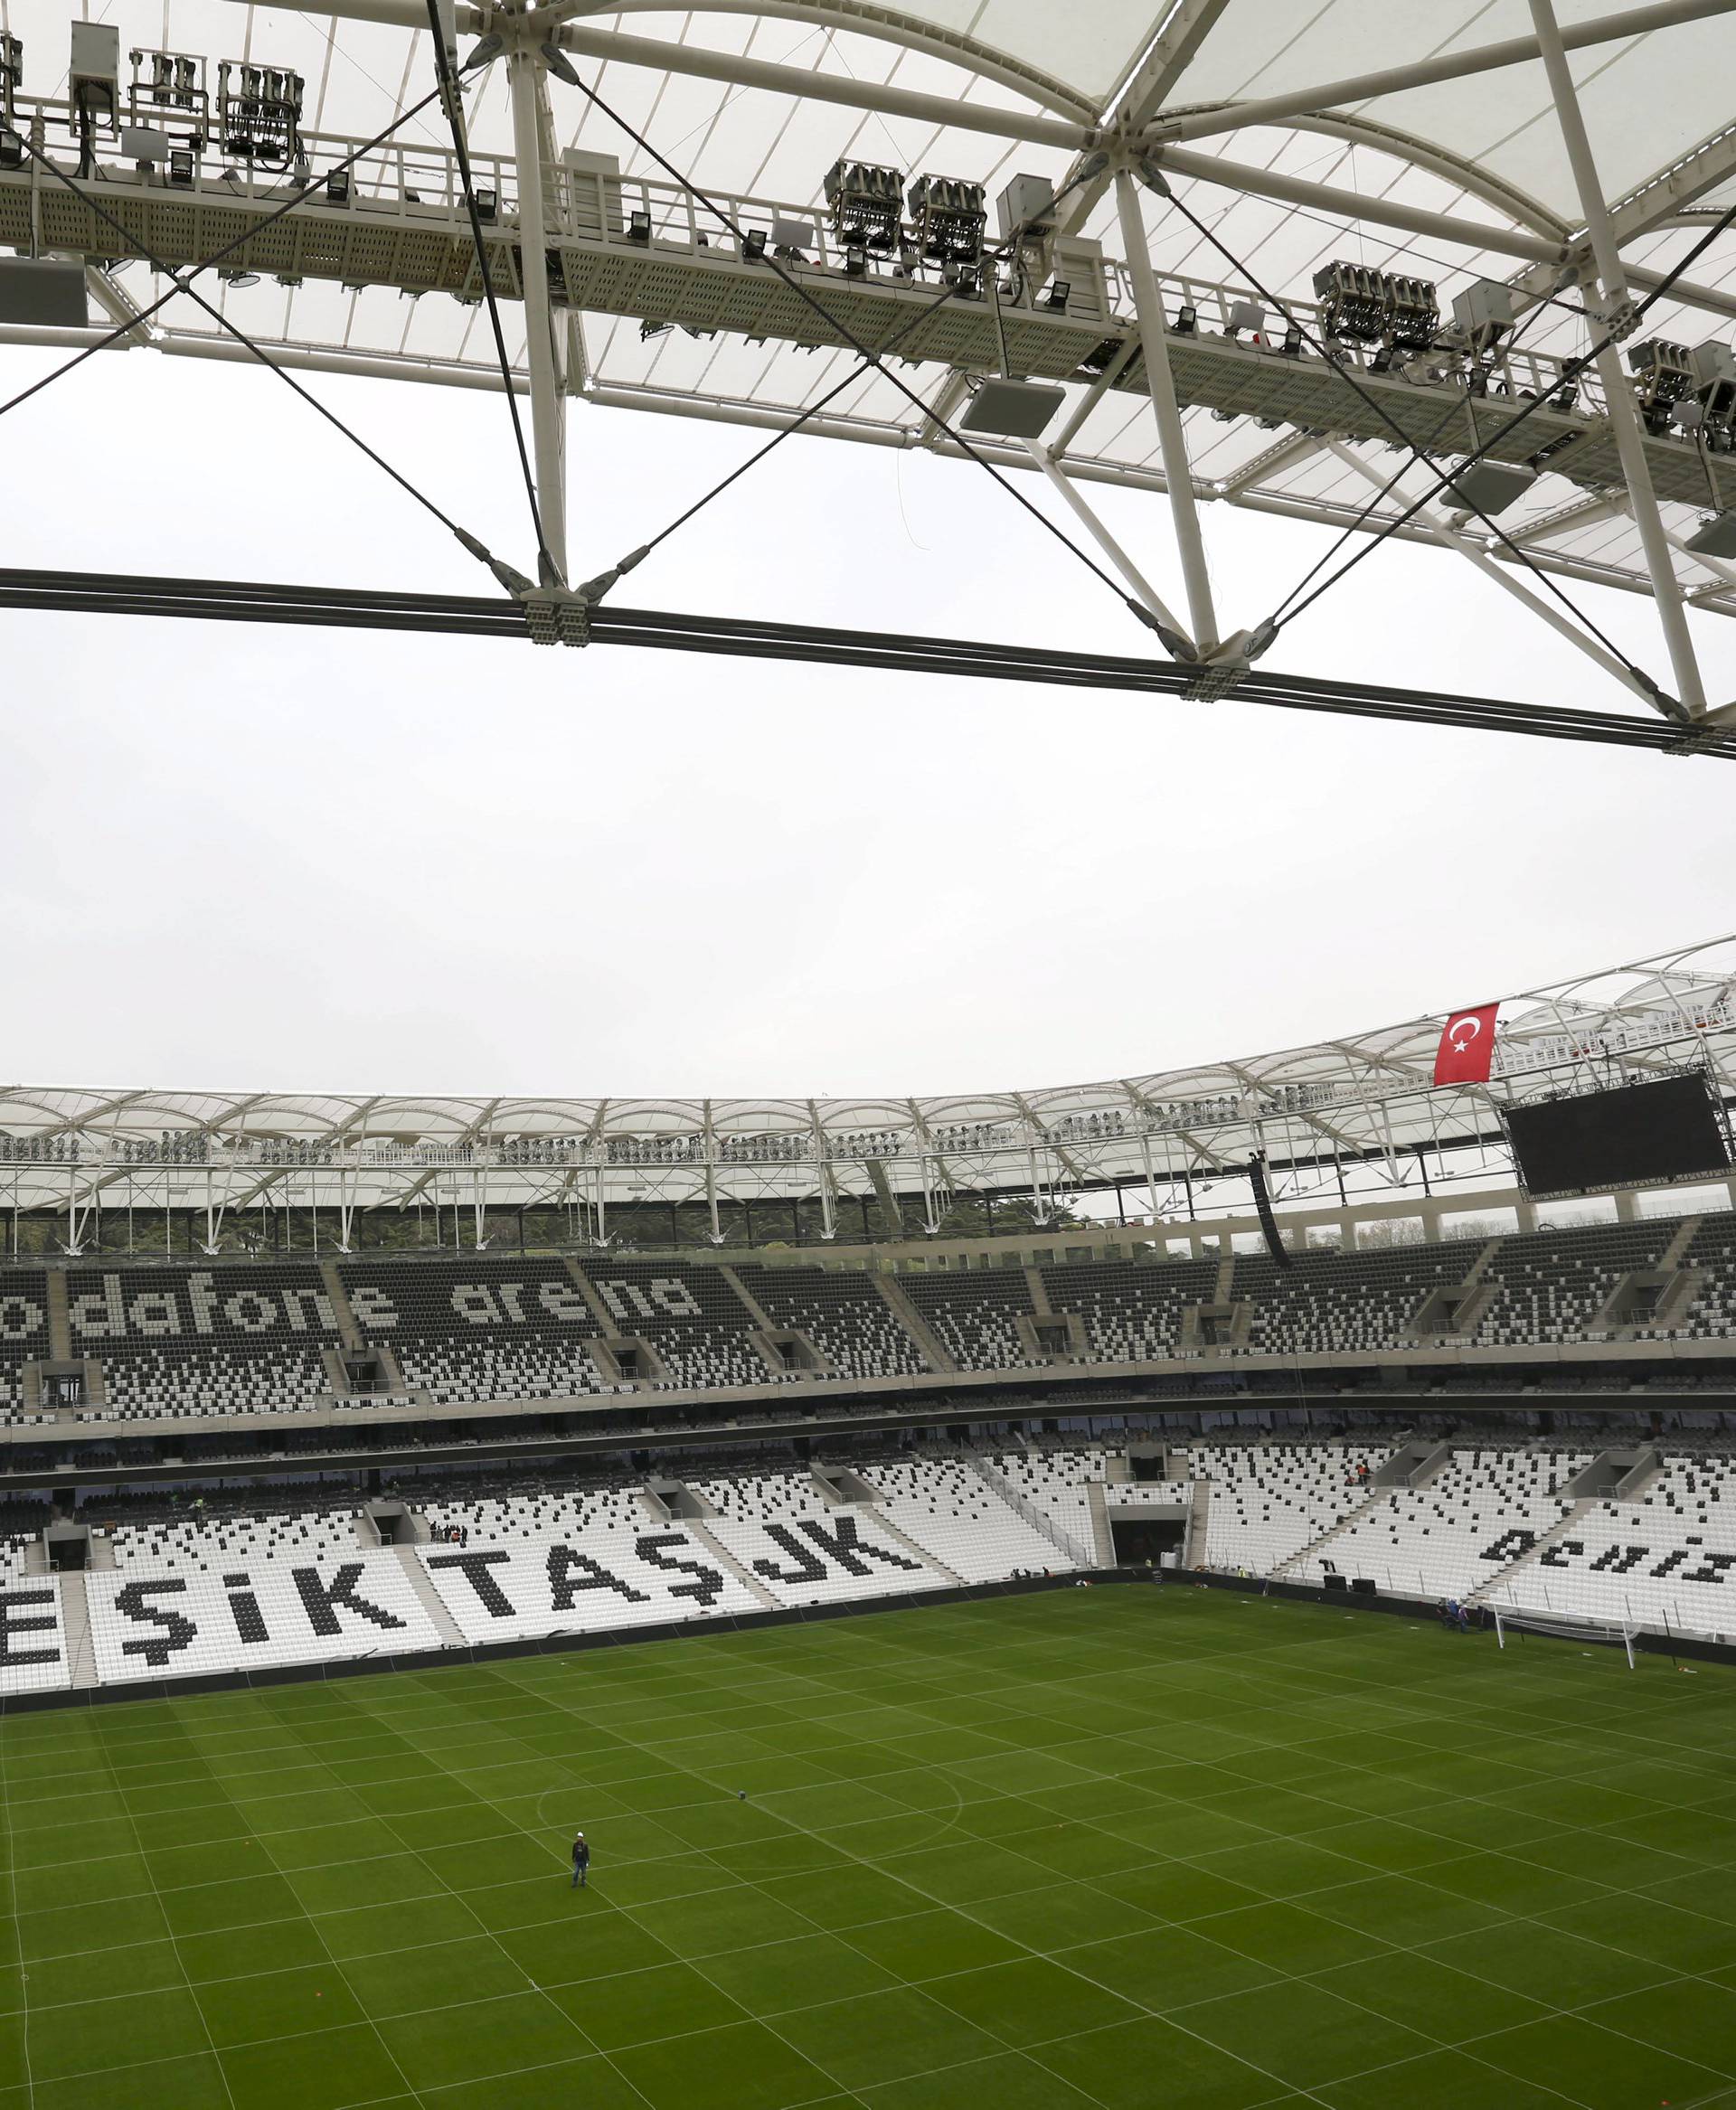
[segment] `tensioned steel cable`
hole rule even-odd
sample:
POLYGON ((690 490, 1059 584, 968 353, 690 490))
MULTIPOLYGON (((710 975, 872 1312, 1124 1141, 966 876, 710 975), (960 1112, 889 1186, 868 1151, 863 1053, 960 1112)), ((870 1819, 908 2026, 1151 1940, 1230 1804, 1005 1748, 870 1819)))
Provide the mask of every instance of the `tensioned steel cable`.
MULTIPOLYGON (((602 607, 590 611, 590 643, 832 666, 993 680, 1184 699, 1202 693, 1202 669, 1170 660, 1050 650, 971 640, 602 607)), ((286 584, 0 569, 0 608, 439 634, 527 643, 533 635, 524 605, 512 599, 286 584)), ((1661 718, 1285 674, 1254 668, 1241 677, 1225 700, 1376 720, 1643 749, 1652 752, 1736 760, 1736 726, 1684 728, 1661 718)))
MULTIPOLYGON (((539 553, 539 574, 544 585, 554 583, 557 569, 548 550, 535 479, 529 456, 473 181, 458 81, 446 43, 438 0, 428 0, 439 92, 445 105, 484 297, 490 323, 539 553)), ((519 247, 521 275, 531 267, 521 240, 519 247)), ((542 178, 540 149, 532 178, 540 184, 542 178)), ((525 178, 522 167, 517 171, 521 194, 525 178)), ((537 258, 533 268, 546 269, 544 259, 537 258)))
MULTIPOLYGON (((895 387, 931 423, 981 467, 1024 510, 1104 585, 1149 628, 1156 620, 1121 585, 1015 486, 960 433, 923 401, 920 394, 883 363, 883 356, 871 350, 805 286, 768 251, 761 259, 774 275, 865 362, 895 387)), ((728 212, 674 165, 590 87, 552 46, 544 46, 561 61, 558 77, 579 89, 590 103, 639 146, 690 198, 704 208, 740 245, 746 240, 742 228, 728 212)))
MULTIPOLYGON (((770 439, 736 466, 643 545, 635 558, 636 563, 655 550, 788 438, 799 433, 811 420, 873 369, 870 362, 858 361, 844 376, 777 432, 770 439)), ((948 287, 934 300, 915 313, 878 349, 881 359, 891 355, 911 331, 953 297, 953 288, 948 287)))
MULTIPOLYGON (((503 585, 513 590, 514 580, 509 570, 382 456, 276 362, 251 337, 191 284, 190 278, 176 280, 176 291, 183 292, 373 463, 403 491, 449 531, 465 549, 487 566, 503 585)), ((25 150, 85 206, 86 210, 113 229, 158 272, 172 278, 175 276, 167 265, 138 243, 129 230, 26 137, 25 150)))
MULTIPOLYGON (((1447 484, 1439 465, 1411 438, 1373 392, 1365 388, 1350 368, 1331 358, 1316 335, 1306 327, 1286 303, 1271 292, 1157 173, 1154 187, 1260 297, 1275 307, 1283 318, 1394 436, 1414 463, 1447 484)), ((1656 693, 1657 685, 1607 635, 1491 516, 1467 499, 1467 508, 1524 567, 1609 654, 1656 693)), ((1268 621, 1274 632, 1285 620, 1282 602, 1268 621)))
MULTIPOLYGON (((170 275, 171 289, 137 312, 133 316, 0 406, 0 417, 35 395, 99 352, 107 349, 132 333, 171 302, 195 278, 222 263, 222 259, 252 240, 302 203, 306 193, 299 191, 195 266, 170 275)), ((392 124, 328 169, 326 178, 343 174, 390 139, 395 132, 427 108, 441 91, 438 89, 394 118, 392 124)), ((135 245, 130 232, 126 237, 129 251, 135 245)), ((23 134, 14 134, 27 146, 23 134)))
MULTIPOLYGON (((1293 608, 1285 622, 1291 621, 1412 518, 1445 489, 1525 422, 1548 399, 1540 395, 1524 403, 1513 417, 1467 457, 1453 475, 1440 479, 1394 519, 1386 523, 1343 566, 1293 608)), ((1632 310, 1630 329, 1656 304, 1714 240, 1736 222, 1735 203, 1632 310)), ((1609 331, 1585 353, 1561 368, 1561 382, 1574 381, 1593 366, 1601 354, 1620 341, 1615 331, 1609 331)))
MULTIPOLYGON (((1382 504, 1392 495, 1410 464, 1406 462, 1385 481, 1285 597, 1269 619, 1278 625, 1289 605, 1376 516, 1382 504)), ((1449 400, 1420 446, 1431 447, 1450 422, 1471 400, 1468 396, 1449 400)), ((1509 356, 1529 327, 1544 310, 1545 304, 1539 301, 1519 326, 1506 349, 1509 356)), ((1556 301, 1557 305, 1584 319, 1584 309, 1556 301)), ((1472 438, 1477 437, 1473 420, 1472 438)))

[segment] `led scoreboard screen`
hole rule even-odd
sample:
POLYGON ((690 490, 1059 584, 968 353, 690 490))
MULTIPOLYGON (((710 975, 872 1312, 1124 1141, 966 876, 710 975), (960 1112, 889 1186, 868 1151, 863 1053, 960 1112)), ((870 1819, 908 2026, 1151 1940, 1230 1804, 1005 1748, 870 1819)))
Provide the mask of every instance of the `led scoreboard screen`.
POLYGON ((1541 1196, 1727 1172, 1731 1159, 1719 1112, 1702 1074, 1669 1077, 1557 1100, 1512 1107, 1505 1118, 1521 1182, 1530 1194, 1541 1196))

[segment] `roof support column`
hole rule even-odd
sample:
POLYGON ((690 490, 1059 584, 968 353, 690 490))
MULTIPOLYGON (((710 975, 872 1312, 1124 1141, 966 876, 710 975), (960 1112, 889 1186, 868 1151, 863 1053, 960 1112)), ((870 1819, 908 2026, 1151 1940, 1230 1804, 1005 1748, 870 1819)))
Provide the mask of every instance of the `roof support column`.
POLYGON ((1135 301, 1142 353, 1185 587, 1191 635, 1197 658, 1209 658, 1219 638, 1184 428, 1168 360, 1166 323, 1151 261, 1137 184, 1128 168, 1120 167, 1115 180, 1121 231, 1135 301))
POLYGON ((547 96, 545 65, 537 52, 519 46, 509 54, 508 70, 517 180, 520 247, 537 500, 544 544, 564 583, 566 578, 564 327, 558 334, 553 328, 547 275, 547 96))
POLYGON ((1024 443, 1034 462, 1079 522, 1146 608, 1193 651, 1183 626, 1090 507, 1047 448, 1039 441, 1028 440, 1024 443))
MULTIPOLYGON (((1705 714, 1706 700, 1687 623, 1682 596, 1652 485, 1637 406, 1614 343, 1599 353, 1597 363, 1607 409, 1669 654, 1679 701, 1694 718, 1705 714)), ((1529 0, 1531 14, 1582 210, 1601 290, 1601 313, 1588 319, 1594 334, 1612 326, 1619 333, 1631 307, 1628 287, 1552 0, 1529 0)))
MULTIPOLYGON (((1534 592, 1468 537, 1448 526, 1426 507, 1415 516, 1418 527, 1444 547, 1457 551, 1530 611, 1647 703, 1655 707, 1656 699, 1622 662, 1606 651, 1569 619, 1561 608, 1534 592)), ((1348 444, 1335 438, 1321 441, 1322 448, 1377 491, 1386 490, 1386 480, 1348 444)))

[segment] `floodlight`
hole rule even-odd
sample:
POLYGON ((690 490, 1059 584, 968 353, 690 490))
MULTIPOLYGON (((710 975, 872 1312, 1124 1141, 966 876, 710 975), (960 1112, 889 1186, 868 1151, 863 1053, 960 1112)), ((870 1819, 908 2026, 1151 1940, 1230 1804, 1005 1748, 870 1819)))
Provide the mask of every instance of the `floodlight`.
POLYGON ((1039 304, 1043 308, 1051 312, 1066 313, 1071 295, 1071 284, 1067 280, 1055 279, 1042 296, 1039 304))
POLYGON ((335 207, 346 207, 351 201, 351 175, 347 168, 330 171, 326 180, 325 190, 326 203, 335 207))
POLYGON ((300 156, 299 126, 305 98, 304 78, 291 69, 224 60, 218 68, 218 131, 224 153, 266 167, 286 167, 300 156))
POLYGON ((648 211, 642 209, 634 209, 629 215, 627 231, 629 240, 639 244, 648 244, 651 238, 651 222, 648 211))
POLYGON ((767 235, 763 230, 755 229, 748 231, 741 243, 741 255, 743 261, 755 263, 763 261, 767 244, 767 235))
POLYGON ((259 284, 259 274, 243 268, 219 268, 220 280, 235 288, 241 290, 259 284))
POLYGON ((185 147, 175 147, 171 150, 168 162, 168 180, 171 184, 180 186, 191 186, 194 180, 195 158, 192 149, 185 147))
POLYGON ((648 342, 669 333, 672 325, 668 321, 646 319, 640 322, 639 334, 641 342, 648 342))
POLYGON ((0 31, 0 118, 11 120, 14 91, 22 84, 24 46, 20 38, 7 32, 0 31))
POLYGON ((1179 306, 1173 326, 1173 334, 1183 337, 1196 334, 1198 326, 1198 315, 1196 306, 1191 303, 1184 303, 1179 306))
POLYGON ((981 259, 986 218, 984 186, 966 180, 927 175, 917 178, 907 195, 913 238, 921 254, 930 261, 976 265, 981 259))
POLYGON ((1312 284, 1319 306, 1321 330, 1329 337, 1338 341, 1373 343, 1381 338, 1385 301, 1383 274, 1365 267, 1338 259, 1316 271, 1312 284))
POLYGON ((1683 546, 1690 552, 1722 559, 1736 559, 1736 509, 1727 509, 1709 517, 1694 534, 1686 538, 1683 546))
POLYGON ((488 63, 505 50, 505 39, 499 33, 490 33, 480 39, 464 62, 461 71, 467 73, 488 63))
POLYGON ((478 219, 486 222, 494 222, 497 217, 498 204, 498 191, 488 187, 477 187, 473 192, 474 201, 478 219))
POLYGON ((865 276, 867 269, 867 251, 865 244, 861 240, 853 240, 845 244, 844 255, 845 275, 852 278, 860 278, 865 276))
POLYGON ((25 158, 24 142, 19 135, 10 130, 0 130, 0 167, 14 169, 23 167, 25 158))
POLYGON ((835 235, 843 244, 856 241, 868 250, 888 254, 897 250, 902 238, 901 206, 903 175, 898 168, 840 159, 826 175, 824 188, 835 235))

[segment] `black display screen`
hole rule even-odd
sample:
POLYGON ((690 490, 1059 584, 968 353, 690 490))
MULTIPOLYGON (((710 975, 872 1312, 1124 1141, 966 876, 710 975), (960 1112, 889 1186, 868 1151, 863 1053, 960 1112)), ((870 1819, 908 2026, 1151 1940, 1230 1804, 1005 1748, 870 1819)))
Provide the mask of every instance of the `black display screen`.
POLYGON ((1694 1073, 1630 1085, 1561 1100, 1514 1107, 1508 1110, 1507 1125, 1521 1182, 1531 1194, 1546 1195, 1727 1171, 1731 1161, 1721 1122, 1703 1077, 1694 1073))

